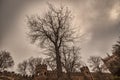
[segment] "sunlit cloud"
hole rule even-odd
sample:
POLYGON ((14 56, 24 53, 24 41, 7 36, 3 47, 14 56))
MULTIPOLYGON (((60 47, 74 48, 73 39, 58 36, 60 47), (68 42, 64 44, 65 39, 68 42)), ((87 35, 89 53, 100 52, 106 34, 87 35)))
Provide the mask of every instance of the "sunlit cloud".
POLYGON ((112 8, 112 9, 110 13, 110 18, 113 20, 115 20, 119 18, 120 12, 120 5, 118 4, 116 5, 112 8))

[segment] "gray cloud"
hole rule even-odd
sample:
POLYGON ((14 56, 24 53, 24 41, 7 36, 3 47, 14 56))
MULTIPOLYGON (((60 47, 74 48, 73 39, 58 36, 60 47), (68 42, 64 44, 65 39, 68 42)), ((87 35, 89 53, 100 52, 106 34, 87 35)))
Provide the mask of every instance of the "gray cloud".
MULTIPOLYGON (((92 34, 92 38, 90 42, 88 43, 92 46, 94 46, 89 48, 93 48, 97 53, 97 50, 99 50, 98 53, 105 54, 105 50, 107 52, 110 47, 112 47, 113 43, 118 37, 120 34, 119 35, 120 31, 120 16, 119 17, 118 15, 116 20, 111 20, 110 18, 110 14, 109 14, 114 6, 118 4, 120 8, 120 1, 116 0, 117 1, 113 0, 98 0, 100 1, 96 1, 94 6, 93 6, 95 13, 96 11, 96 16, 93 16, 95 17, 91 20, 91 24, 92 28, 91 27, 90 31, 92 34)), ((120 11, 119 14, 120 15, 120 11)), ((94 52, 93 50, 92 52, 94 52)))
POLYGON ((119 35, 120 35, 120 1, 118 0, 61 0, 58 2, 57 3, 58 0, 36 0, 32 1, 28 0, 15 0, 9 1, 1 0, 0 11, 3 13, 0 13, 0 29, 1 31, 1 27, 7 28, 9 33, 4 39, 4 42, 3 49, 8 49, 12 54, 16 62, 19 62, 26 58, 33 56, 41 56, 41 49, 40 49, 35 45, 30 44, 29 40, 27 37, 26 33, 28 30, 27 31, 27 26, 25 21, 25 17, 27 13, 28 15, 32 13, 40 12, 40 14, 44 11, 46 10, 46 3, 49 2, 56 4, 56 5, 61 4, 69 7, 72 11, 75 16, 76 22, 75 24, 81 26, 79 27, 83 29, 83 32, 87 34, 88 35, 84 37, 87 38, 89 37, 89 39, 85 39, 86 41, 80 44, 81 48, 82 48, 81 53, 82 56, 85 61, 87 56, 88 57, 92 55, 105 56, 106 51, 107 52, 110 52, 112 48, 112 46, 116 41, 117 40, 119 35), (115 9, 115 12, 111 13, 113 9, 113 12, 115 9), (118 10, 117 8, 118 6, 118 10), (10 30, 11 28, 11 32, 10 30))

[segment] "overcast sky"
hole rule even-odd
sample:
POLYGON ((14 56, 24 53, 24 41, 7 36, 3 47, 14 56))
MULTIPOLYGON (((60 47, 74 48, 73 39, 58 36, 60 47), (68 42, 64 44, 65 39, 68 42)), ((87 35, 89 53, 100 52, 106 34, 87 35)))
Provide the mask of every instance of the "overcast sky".
POLYGON ((12 55, 15 62, 17 64, 23 60, 28 58, 32 56, 36 57, 39 56, 43 56, 42 52, 43 50, 36 45, 30 43, 30 39, 28 38, 27 34, 29 30, 27 26, 27 22, 26 17, 28 15, 42 15, 46 12, 48 8, 47 4, 48 2, 55 5, 55 6, 59 6, 61 5, 66 6, 71 10, 74 17, 73 22, 74 26, 76 26, 78 31, 79 31, 80 36, 81 34, 85 34, 77 44, 78 45, 82 48, 81 51, 81 55, 84 61, 87 61, 87 58, 90 56, 96 55, 97 56, 105 57, 107 52, 111 54, 112 47, 113 43, 114 45, 118 39, 118 38, 120 35, 120 0, 0 0, 0 30, 2 30, 3 31, 5 35, 2 39, 2 44, 1 49, 6 50, 7 50, 12 53, 10 54, 12 55), (5 30, 4 32, 4 28, 6 28, 5 30))

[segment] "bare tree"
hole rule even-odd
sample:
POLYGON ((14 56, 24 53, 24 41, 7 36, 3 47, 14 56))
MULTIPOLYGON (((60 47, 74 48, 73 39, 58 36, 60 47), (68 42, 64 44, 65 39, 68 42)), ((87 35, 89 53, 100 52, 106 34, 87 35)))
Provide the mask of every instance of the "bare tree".
MULTIPOLYGON (((81 61, 80 52, 80 48, 75 46, 69 47, 65 46, 67 47, 63 47, 62 45, 62 50, 60 51, 61 53, 61 59, 62 63, 61 63, 64 70, 67 74, 67 76, 68 80, 71 80, 71 73, 74 72, 79 72, 82 65, 81 61)), ((46 60, 46 64, 54 71, 56 69, 55 58, 56 58, 54 54, 52 53, 48 56, 50 57, 44 60, 46 60)))
POLYGON ((93 71, 97 71, 101 72, 101 66, 100 68, 101 64, 101 58, 97 56, 90 56, 90 59, 89 57, 88 61, 90 64, 90 68, 91 66, 93 71))
POLYGON ((3 70, 13 66, 14 64, 14 62, 9 52, 7 51, 0 51, 0 71, 4 71, 3 70))
POLYGON ((71 80, 71 74, 72 72, 76 72, 80 71, 81 64, 81 60, 79 59, 81 59, 80 54, 80 48, 73 46, 69 48, 67 47, 68 48, 63 48, 62 55, 63 53, 62 58, 62 63, 63 67, 66 71, 67 72, 68 80, 71 80))
POLYGON ((27 74, 28 63, 26 59, 24 62, 23 60, 23 62, 18 64, 18 70, 20 74, 25 75, 27 74))
POLYGON ((49 50, 50 51, 54 52, 56 56, 57 72, 57 74, 58 80, 62 78, 62 71, 61 58, 60 54, 61 56, 60 50, 62 45, 67 45, 69 41, 70 42, 73 41, 74 38, 72 37, 73 33, 73 30, 69 27, 71 27, 71 12, 66 8, 60 7, 62 8, 57 9, 53 8, 54 7, 50 5, 49 7, 49 11, 43 16, 45 17, 38 17, 40 16, 34 17, 29 17, 28 19, 28 23, 30 30, 30 31, 29 35, 33 43, 35 42, 39 42, 41 46, 42 47, 43 47, 49 50))
POLYGON ((31 57, 30 59, 29 57, 28 64, 28 70, 32 76, 33 75, 35 74, 35 70, 37 65, 42 64, 42 58, 35 58, 31 57))
POLYGON ((90 66, 94 72, 96 72, 97 75, 100 80, 105 80, 105 78, 103 72, 104 71, 106 70, 105 66, 103 66, 103 64, 101 63, 103 63, 101 59, 101 57, 97 56, 90 56, 90 59, 89 57, 88 61, 90 64, 90 66))
POLYGON ((30 57, 29 59, 25 60, 21 63, 18 64, 18 70, 21 74, 26 75, 24 74, 34 75, 35 74, 35 70, 37 65, 42 64, 42 60, 44 59, 38 57, 36 58, 30 57))

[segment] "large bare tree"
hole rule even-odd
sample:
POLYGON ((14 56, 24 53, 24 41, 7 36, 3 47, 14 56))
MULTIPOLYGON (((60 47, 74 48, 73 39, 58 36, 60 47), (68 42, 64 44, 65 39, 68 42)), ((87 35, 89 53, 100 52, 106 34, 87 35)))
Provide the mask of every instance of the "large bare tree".
POLYGON ((61 55, 60 50, 62 45, 66 45, 74 39, 72 36, 73 34, 73 30, 71 28, 71 12, 66 8, 61 7, 59 8, 54 8, 54 7, 50 5, 49 8, 48 12, 46 12, 46 14, 42 17, 38 16, 34 17, 33 16, 28 18, 28 23, 30 30, 30 31, 29 35, 33 43, 34 42, 39 42, 41 46, 49 50, 50 51, 54 52, 56 56, 57 72, 57 74, 58 80, 62 78, 62 70, 61 59, 61 55))
POLYGON ((14 63, 13 59, 8 51, 0 51, 0 71, 2 71, 7 68, 11 67, 15 64, 14 63))

